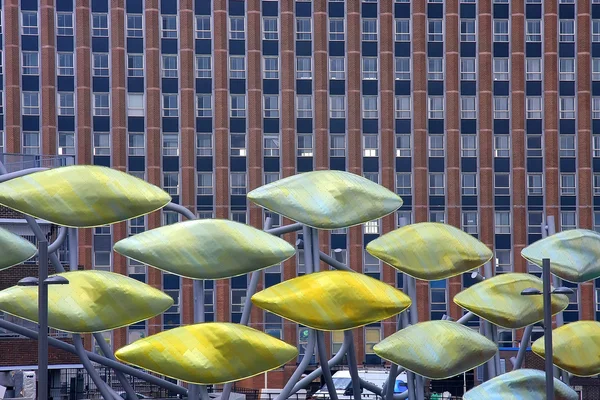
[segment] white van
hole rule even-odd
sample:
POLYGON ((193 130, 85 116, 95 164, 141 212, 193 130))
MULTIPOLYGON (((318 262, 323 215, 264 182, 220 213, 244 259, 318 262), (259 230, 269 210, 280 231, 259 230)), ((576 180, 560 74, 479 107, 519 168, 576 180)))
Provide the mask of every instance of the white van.
MULTIPOLYGON (((354 398, 352 394, 352 383, 349 371, 345 370, 336 372, 333 376, 333 381, 339 400, 350 400, 354 398)), ((358 373, 360 378, 377 386, 383 388, 389 374, 389 370, 359 370, 358 373)), ((407 390, 406 382, 407 378, 406 372, 402 372, 396 379, 393 392, 398 394, 407 390)), ((329 399, 329 395, 326 384, 313 395, 318 399, 329 399)), ((369 399, 375 399, 378 395, 364 388, 362 394, 362 398, 369 399)))

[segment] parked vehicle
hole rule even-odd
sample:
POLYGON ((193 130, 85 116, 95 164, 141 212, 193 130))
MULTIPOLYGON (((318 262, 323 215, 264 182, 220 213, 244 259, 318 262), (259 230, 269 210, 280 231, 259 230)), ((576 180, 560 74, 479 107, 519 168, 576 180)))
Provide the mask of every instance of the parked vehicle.
MULTIPOLYGON (((353 399, 353 392, 351 376, 349 371, 345 370, 336 372, 333 376, 333 381, 339 400, 349 400, 353 399)), ((358 373, 360 378, 377 386, 382 388, 387 380, 389 374, 389 370, 359 370, 358 373)), ((402 372, 396 379, 394 387, 394 393, 401 393, 407 390, 406 382, 407 378, 406 373, 402 372)), ((326 384, 312 396, 321 400, 329 399, 329 394, 326 384)), ((375 399, 378 395, 368 390, 362 389, 362 398, 375 399)))

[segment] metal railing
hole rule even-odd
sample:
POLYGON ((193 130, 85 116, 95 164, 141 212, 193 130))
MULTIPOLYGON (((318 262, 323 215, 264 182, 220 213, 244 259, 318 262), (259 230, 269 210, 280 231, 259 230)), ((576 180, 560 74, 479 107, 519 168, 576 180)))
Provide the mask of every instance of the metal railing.
POLYGON ((67 166, 75 164, 75 156, 66 156, 34 155, 11 153, 0 153, 0 160, 4 165, 8 173, 14 172, 30 168, 53 168, 67 166))

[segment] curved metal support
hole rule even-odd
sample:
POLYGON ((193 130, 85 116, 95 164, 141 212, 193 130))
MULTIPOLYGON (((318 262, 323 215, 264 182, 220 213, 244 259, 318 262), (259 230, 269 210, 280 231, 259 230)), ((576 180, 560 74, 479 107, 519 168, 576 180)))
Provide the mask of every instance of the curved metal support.
POLYGON ((184 216, 190 220, 195 220, 196 216, 189 210, 185 207, 181 205, 171 202, 164 207, 165 211, 166 210, 174 211, 184 216))
POLYGON ((531 336, 533 329, 533 325, 528 325, 525 329, 518 352, 516 359, 511 357, 511 361, 513 364, 513 369, 521 369, 525 356, 527 347, 529 346, 531 336))
POLYGON ((303 229, 303 224, 299 223, 293 223, 293 224, 267 229, 266 232, 273 235, 278 236, 288 233, 299 231, 303 229))
MULTIPOLYGON (((133 398, 134 400, 137 396, 134 391, 129 382, 129 381, 121 371, 115 370, 116 377, 122 385, 123 389, 127 394, 128 398, 133 398)), ((95 336, 99 334, 94 334, 94 337, 100 348, 104 356, 114 361, 116 361, 112 350, 105 340, 100 340, 95 336)), ((101 335, 99 335, 101 339, 103 339, 101 335)))
MULTIPOLYGON (((91 352, 85 351, 85 353, 90 360, 113 369, 121 371, 125 373, 161 387, 178 394, 187 395, 187 390, 177 385, 144 372, 140 370, 107 358, 103 356, 91 352)), ((0 319, 0 327, 31 339, 37 340, 39 336, 39 332, 25 328, 19 325, 0 319)), ((64 342, 52 337, 48 337, 48 341, 49 345, 74 354, 78 354, 74 346, 68 343, 64 342)))
POLYGON ((109 390, 106 382, 102 380, 86 355, 80 335, 76 334, 73 334, 72 337, 75 349, 84 367, 97 387, 100 392, 102 396, 105 400, 109 400, 114 398, 112 394, 109 390))
MULTIPOLYGON (((295 384, 290 394, 292 395, 309 385, 313 380, 322 374, 322 367, 320 366, 311 373, 305 377, 300 380, 297 384, 295 384)), ((349 347, 352 343, 345 337, 344 341, 340 349, 328 362, 328 366, 331 367, 337 364, 341 361, 348 350, 349 347)))
POLYGON ((44 171, 48 170, 48 168, 28 168, 30 169, 26 169, 13 172, 10 173, 2 172, 2 176, 0 176, 0 183, 16 178, 28 175, 32 173, 44 171))
MULTIPOLYGON (((321 261, 323 261, 334 268, 338 270, 342 270, 352 272, 356 272, 341 262, 331 257, 325 253, 320 251, 319 253, 319 257, 321 261)), ((338 249, 337 249, 333 251, 335 251, 342 250, 338 249)))
POLYGON ((317 345, 319 357, 319 363, 321 364, 323 376, 328 389, 330 400, 338 400, 336 389, 332 379, 332 376, 328 361, 327 351, 324 338, 324 335, 322 331, 316 331, 317 341, 317 345))
POLYGON ((344 332, 345 338, 348 337, 348 341, 351 343, 349 347, 347 352, 348 358, 349 371, 351 376, 353 389, 353 396, 355 400, 362 400, 361 391, 360 378, 358 374, 358 367, 354 345, 353 334, 352 330, 348 330, 344 332))
MULTIPOLYGON (((309 330, 309 335, 307 345, 304 356, 296 369, 280 393, 274 400, 287 400, 290 395, 294 394, 292 392, 295 386, 299 379, 306 369, 311 359, 315 349, 316 339, 315 330, 309 330)), ((296 391, 301 389, 299 387, 296 391)))
MULTIPOLYGON (((245 301, 243 310, 240 322, 241 325, 248 325, 250 318, 252 307, 251 297, 256 293, 257 286, 261 276, 262 271, 253 271, 251 275, 249 284, 247 288, 245 301)), ((224 385, 221 400, 227 400, 229 399, 233 383, 228 383, 224 385)), ((263 229, 265 230, 269 229, 272 225, 272 220, 269 216, 265 220, 263 229)))
POLYGON ((63 226, 62 225, 59 229, 57 237, 55 241, 51 243, 48 247, 48 253, 53 253, 56 251, 63 245, 67 235, 68 228, 63 226))

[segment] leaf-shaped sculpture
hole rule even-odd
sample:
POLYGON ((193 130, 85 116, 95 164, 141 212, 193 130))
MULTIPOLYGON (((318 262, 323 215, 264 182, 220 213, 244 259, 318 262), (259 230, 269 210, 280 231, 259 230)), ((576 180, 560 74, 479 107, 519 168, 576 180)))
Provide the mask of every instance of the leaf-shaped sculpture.
MULTIPOLYGON (((509 329, 518 329, 543 320, 543 301, 542 296, 522 296, 521 293, 524 289, 531 288, 542 290, 543 284, 541 280, 533 275, 520 273, 508 273, 489 278, 470 287, 457 294, 454 298, 455 303, 494 324, 509 329)), ((552 313, 556 314, 564 310, 568 305, 569 301, 567 295, 552 295, 552 313)))
POLYGON ((252 302, 259 307, 279 316, 312 328, 326 331, 347 330, 379 321, 400 313, 410 306, 411 302, 409 297, 394 287, 375 279, 362 274, 345 271, 324 271, 291 279, 270 287, 252 296, 252 302))
MULTIPOLYGON (((131 278, 119 274, 102 271, 88 270, 56 274, 64 277, 70 282, 66 285, 48 285, 48 319, 50 327, 67 332, 80 333, 89 333, 110 330, 129 325, 155 316, 167 310, 173 303, 173 298, 150 286, 131 278)), ((14 286, 0 292, 0 310, 5 312, 34 322, 38 322, 38 287, 14 286)))
POLYGON ((6 269, 13 266, 21 263, 33 257, 36 253, 36 247, 30 242, 17 235, 12 233, 7 230, 0 228, 0 270, 6 269))
POLYGON ((419 279, 428 281, 446 279, 480 267, 492 258, 493 254, 491 250, 481 242, 472 236, 450 225, 435 223, 425 222, 405 226, 388 233, 370 242, 366 248, 369 253, 394 267, 402 272, 419 279))
POLYGON ((422 322, 408 327, 393 334, 374 346, 374 352, 381 357, 399 365, 410 371, 431 379, 445 379, 461 374, 486 362, 496 354, 497 348, 493 342, 471 329, 455 322, 439 320, 422 322))
POLYGON ((574 229, 565 231, 549 236, 530 245, 523 249, 521 253, 524 258, 537 265, 542 267, 542 258, 549 258, 551 265, 551 272, 562 279, 570 282, 581 283, 589 281, 600 277, 600 234, 594 231, 582 229, 574 229))
MULTIPOLYGON (((546 400, 545 383, 545 371, 529 369, 519 369, 498 376, 475 387, 464 394, 463 400, 546 400)), ((558 379, 554 378, 554 400, 578 400, 579 396, 574 390, 558 379)))
POLYGON ((44 219, 59 225, 74 227, 90 227, 106 225, 134 218, 160 209, 171 201, 170 196, 161 189, 142 180, 120 171, 104 167, 87 165, 76 165, 43 171, 9 180, 0 184, 0 204, 28 215, 44 219))
MULTIPOLYGON (((579 321, 570 323, 553 330, 552 334, 553 344, 553 363, 560 368, 577 376, 592 376, 600 374, 600 322, 594 321, 579 321)), ((532 346, 532 351, 544 359, 545 351, 544 338, 542 337, 534 342, 532 346)))
POLYGON ((402 206, 403 202, 401 198, 384 187, 358 175, 342 171, 331 171, 307 172, 285 178, 258 188, 247 194, 248 199, 262 207, 309 226, 329 230, 357 225, 382 217, 393 212, 402 206))
POLYGON ((176 379, 191 383, 202 384, 221 384, 251 377, 279 367, 298 356, 297 348, 262 332, 239 324, 223 323, 205 323, 175 328, 137 341, 118 350, 114 355, 121 361, 176 379))
POLYGON ((247 225, 227 220, 208 219, 187 221, 157 228, 124 239, 115 244, 114 250, 123 255, 167 272, 194 279, 223 279, 248 273, 281 263, 295 254, 295 249, 286 241, 247 225))

